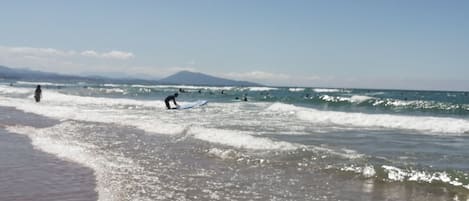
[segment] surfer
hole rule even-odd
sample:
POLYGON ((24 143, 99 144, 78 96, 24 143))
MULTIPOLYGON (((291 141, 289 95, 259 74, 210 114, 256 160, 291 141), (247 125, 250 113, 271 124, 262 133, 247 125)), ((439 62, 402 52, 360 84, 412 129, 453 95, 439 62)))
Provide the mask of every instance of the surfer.
POLYGON ((247 93, 246 95, 245 93, 242 100, 244 101, 248 101, 247 97, 247 93))
POLYGON ((34 97, 36 102, 40 102, 41 96, 42 98, 42 93, 41 86, 39 85, 37 85, 37 87, 35 91, 34 97))
POLYGON ((170 104, 169 102, 172 101, 173 101, 173 102, 177 108, 178 104, 176 102, 176 97, 178 97, 178 93, 174 93, 176 94, 168 96, 165 99, 165 104, 167 108, 167 109, 171 109, 170 104))

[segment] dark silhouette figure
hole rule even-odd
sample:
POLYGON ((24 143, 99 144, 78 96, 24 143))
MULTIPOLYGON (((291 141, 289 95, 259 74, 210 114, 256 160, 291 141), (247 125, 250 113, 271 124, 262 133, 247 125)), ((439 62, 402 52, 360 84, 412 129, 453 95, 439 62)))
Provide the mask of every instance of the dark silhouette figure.
POLYGON ((176 97, 178 97, 178 93, 174 93, 176 94, 168 96, 165 99, 165 104, 168 110, 169 109, 173 109, 170 107, 170 103, 168 102, 172 101, 173 101, 173 102, 177 108, 178 104, 176 102, 176 97))
POLYGON ((36 102, 40 102, 41 96, 42 98, 42 93, 41 86, 39 85, 37 85, 37 87, 35 91, 34 97, 36 102))
POLYGON ((223 91, 222 89, 221 94, 224 94, 224 90, 223 91))

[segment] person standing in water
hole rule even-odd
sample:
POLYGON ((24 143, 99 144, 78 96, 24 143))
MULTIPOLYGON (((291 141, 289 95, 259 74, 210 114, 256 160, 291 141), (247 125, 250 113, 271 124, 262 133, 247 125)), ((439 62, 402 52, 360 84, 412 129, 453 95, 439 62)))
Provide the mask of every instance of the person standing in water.
POLYGON ((42 93, 41 86, 39 85, 37 85, 37 87, 35 91, 34 97, 36 102, 40 102, 41 96, 42 98, 42 93))
POLYGON ((173 101, 173 102, 177 108, 178 104, 176 102, 176 97, 178 97, 178 93, 174 93, 176 94, 168 96, 165 99, 165 104, 167 108, 167 109, 171 109, 170 104, 169 102, 172 101, 173 101))

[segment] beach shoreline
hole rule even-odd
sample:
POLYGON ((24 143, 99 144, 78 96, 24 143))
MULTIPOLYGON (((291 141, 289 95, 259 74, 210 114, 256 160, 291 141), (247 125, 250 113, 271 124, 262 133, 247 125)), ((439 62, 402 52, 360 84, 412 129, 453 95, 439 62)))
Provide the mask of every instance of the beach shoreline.
POLYGON ((51 201, 55 200, 60 201, 74 200, 93 201, 98 200, 98 195, 96 191, 96 178, 92 169, 71 161, 62 159, 33 147, 31 140, 26 136, 9 132, 3 127, 16 125, 25 126, 23 125, 39 128, 49 126, 55 124, 55 121, 36 115, 22 112, 12 108, 4 107, 0 107, 0 151, 2 154, 0 156, 0 200, 20 201, 21 200, 51 201))

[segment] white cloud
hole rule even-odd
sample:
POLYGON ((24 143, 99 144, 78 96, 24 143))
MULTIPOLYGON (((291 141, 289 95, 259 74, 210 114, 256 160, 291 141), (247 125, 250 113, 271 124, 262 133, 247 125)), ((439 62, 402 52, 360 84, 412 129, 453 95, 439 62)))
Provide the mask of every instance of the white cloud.
POLYGON ((269 80, 286 80, 290 79, 290 76, 289 75, 281 74, 276 74, 267 72, 259 71, 250 71, 252 72, 234 73, 234 72, 226 74, 227 77, 234 79, 256 80, 258 81, 269 80))
POLYGON ((114 51, 106 52, 108 53, 103 53, 100 55, 104 58, 119 59, 129 59, 134 57, 134 54, 130 52, 125 52, 113 50, 114 51))
POLYGON ((95 51, 91 50, 87 50, 80 53, 82 56, 96 57, 99 57, 99 54, 95 51))
POLYGON ((245 72, 234 72, 218 75, 224 77, 231 79, 256 82, 263 84, 272 85, 295 86, 311 86, 319 82, 324 81, 324 78, 314 75, 299 75, 280 73, 275 73, 256 70, 255 71, 245 72))
POLYGON ((100 58, 117 59, 125 60, 126 59, 134 58, 134 54, 130 52, 126 52, 114 50, 108 52, 100 53, 97 52, 93 50, 86 50, 80 53, 81 56, 90 57, 100 58))
POLYGON ((8 47, 0 46, 0 49, 4 52, 9 52, 13 54, 21 55, 36 56, 70 56, 75 54, 75 51, 65 51, 52 48, 43 48, 23 47, 8 47))
POLYGON ((170 67, 166 67, 146 66, 130 66, 124 69, 123 68, 128 75, 136 77, 142 77, 142 75, 144 75, 143 77, 153 77, 162 78, 173 74, 182 71, 189 71, 196 72, 198 71, 194 68, 190 67, 180 67, 176 66, 170 67))
POLYGON ((134 53, 113 50, 108 52, 98 52, 94 50, 77 51, 75 50, 63 50, 51 48, 20 47, 4 46, 0 46, 0 65, 3 65, 11 67, 25 67, 37 70, 60 73, 71 74, 79 74, 85 72, 104 72, 100 75, 106 75, 106 72, 118 72, 125 75, 133 72, 129 70, 129 62, 124 62, 121 60, 126 60, 134 57, 134 53))
POLYGON ((25 56, 48 57, 52 56, 57 57, 91 57, 103 59, 114 59, 123 60, 130 59, 135 57, 132 52, 128 52, 113 50, 108 52, 104 52, 100 53, 94 50, 86 50, 81 52, 74 50, 63 50, 51 48, 22 47, 0 46, 0 53, 4 55, 8 54, 14 56, 25 56))

